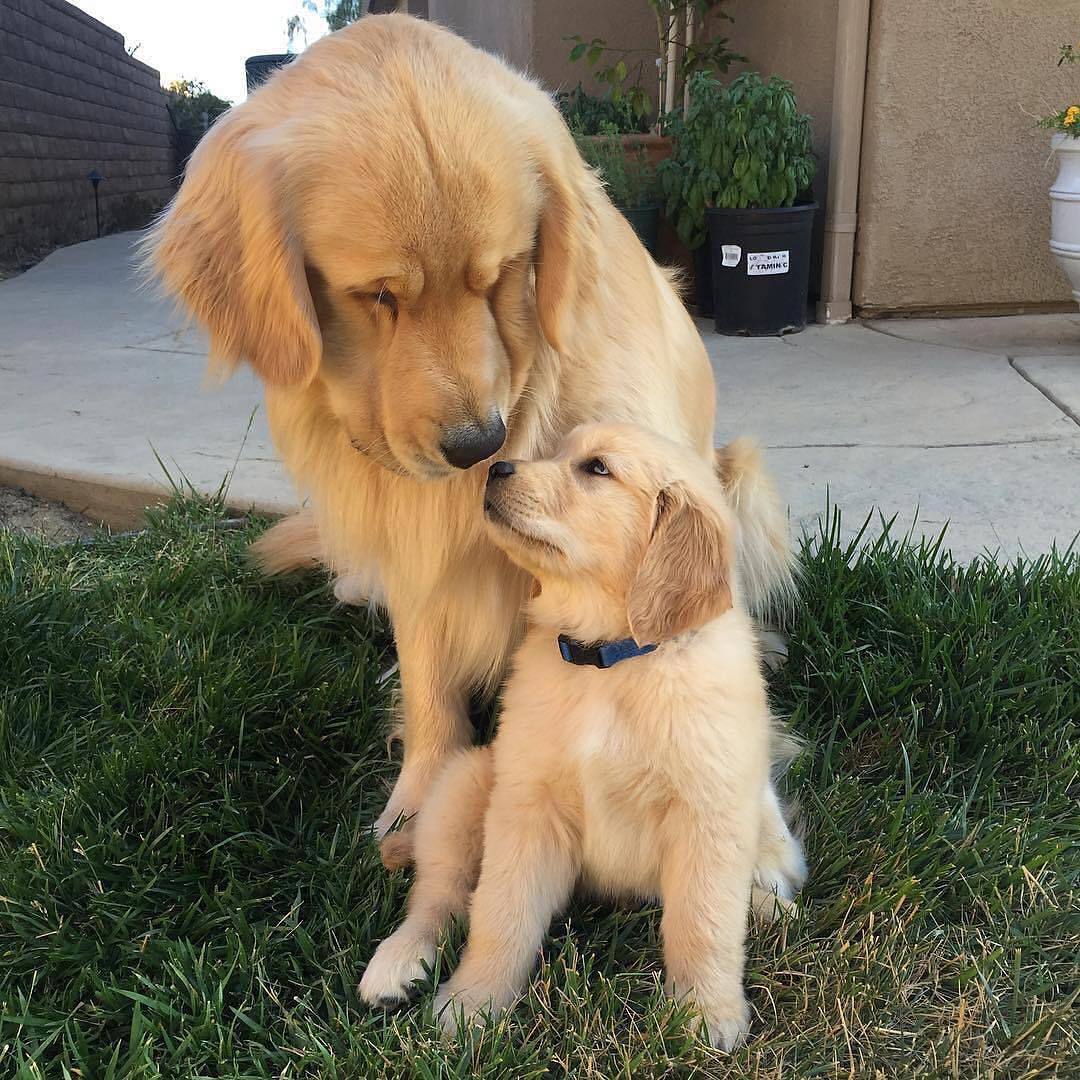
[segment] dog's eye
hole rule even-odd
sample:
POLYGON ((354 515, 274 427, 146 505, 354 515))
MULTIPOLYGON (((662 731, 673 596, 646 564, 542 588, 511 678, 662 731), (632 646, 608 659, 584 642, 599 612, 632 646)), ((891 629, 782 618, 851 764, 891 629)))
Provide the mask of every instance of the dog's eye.
POLYGON ((610 476, 610 473, 604 461, 598 457, 594 457, 583 462, 581 466, 582 471, 589 474, 597 476, 610 476))
POLYGON ((388 289, 383 288, 377 292, 371 291, 367 292, 357 291, 352 294, 355 298, 368 306, 373 311, 381 309, 396 319, 398 312, 398 302, 396 296, 388 289))

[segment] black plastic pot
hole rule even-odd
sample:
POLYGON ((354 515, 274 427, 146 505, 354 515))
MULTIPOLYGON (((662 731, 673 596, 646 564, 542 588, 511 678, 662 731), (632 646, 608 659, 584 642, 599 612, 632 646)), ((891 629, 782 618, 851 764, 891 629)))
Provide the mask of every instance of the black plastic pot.
POLYGON ((696 307, 696 314, 700 317, 712 317, 714 313, 713 279, 712 270, 712 251, 707 237, 705 243, 694 249, 692 253, 693 264, 694 296, 696 307))
POLYGON ((660 208, 658 204, 630 209, 620 207, 620 211, 627 220, 652 257, 656 257, 658 237, 660 208))
POLYGON ((810 261, 811 230, 817 203, 774 209, 710 209, 706 210, 712 261, 715 329, 721 333, 731 335, 768 336, 800 331, 806 326, 810 261))
POLYGON ((249 94, 256 89, 277 70, 292 62, 295 58, 295 54, 263 54, 247 58, 245 62, 246 88, 249 94))

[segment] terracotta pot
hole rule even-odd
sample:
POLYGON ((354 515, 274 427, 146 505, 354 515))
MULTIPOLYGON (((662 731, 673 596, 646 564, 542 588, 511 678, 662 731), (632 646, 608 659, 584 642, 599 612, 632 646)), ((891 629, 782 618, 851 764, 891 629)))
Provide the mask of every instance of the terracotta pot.
MULTIPOLYGON (((676 231, 664 214, 661 214, 657 238, 657 245, 654 256, 660 264, 681 267, 687 274, 688 280, 692 275, 692 258, 690 252, 679 238, 676 231)), ((640 146, 645 149, 648 162, 655 167, 673 153, 673 141, 671 137, 649 133, 642 134, 625 134, 618 137, 625 150, 640 146)), ((608 136, 585 136, 589 140, 598 140, 609 138, 608 136)))
MULTIPOLYGON (((647 158, 650 164, 654 166, 671 155, 673 147, 672 139, 668 136, 646 133, 644 134, 625 134, 618 136, 621 145, 626 149, 637 147, 643 147, 646 151, 647 158)), ((607 141, 612 136, 581 136, 582 141, 593 142, 607 141)))

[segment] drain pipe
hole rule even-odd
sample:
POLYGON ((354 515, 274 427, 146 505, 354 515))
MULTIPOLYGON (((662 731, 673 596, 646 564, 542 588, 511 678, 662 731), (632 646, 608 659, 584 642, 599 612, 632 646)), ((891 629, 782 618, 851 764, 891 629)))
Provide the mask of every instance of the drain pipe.
POLYGON ((821 295, 817 308, 817 321, 830 324, 846 322, 852 318, 852 294, 865 85, 866 81, 871 0, 840 0, 838 4, 827 201, 821 295))

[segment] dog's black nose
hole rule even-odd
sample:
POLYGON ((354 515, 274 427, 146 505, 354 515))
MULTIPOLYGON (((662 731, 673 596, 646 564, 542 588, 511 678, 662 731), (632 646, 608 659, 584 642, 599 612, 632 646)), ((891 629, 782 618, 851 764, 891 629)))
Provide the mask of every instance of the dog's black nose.
POLYGON ((448 431, 440 444, 440 448, 448 463, 456 468, 467 469, 497 453, 505 441, 506 431, 503 419, 494 412, 486 423, 471 423, 448 431))
POLYGON ((492 464, 489 470, 489 482, 512 475, 516 472, 514 463, 510 461, 500 460, 492 464))

